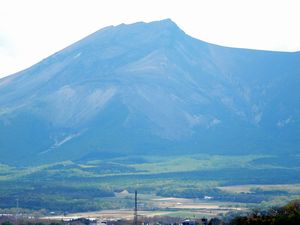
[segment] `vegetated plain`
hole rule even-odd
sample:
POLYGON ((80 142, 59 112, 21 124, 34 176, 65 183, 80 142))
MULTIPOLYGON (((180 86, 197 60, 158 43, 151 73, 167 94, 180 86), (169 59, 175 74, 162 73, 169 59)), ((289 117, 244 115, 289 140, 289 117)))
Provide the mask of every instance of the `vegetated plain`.
MULTIPOLYGON (((14 212, 17 198, 22 210, 45 210, 43 212, 74 212, 95 211, 105 209, 133 208, 133 193, 136 188, 141 195, 140 204, 141 210, 164 210, 171 207, 152 200, 158 198, 158 196, 179 198, 196 199, 201 202, 216 203, 220 205, 239 207, 266 207, 285 203, 292 199, 300 198, 300 170, 299 163, 300 159, 299 155, 289 156, 288 165, 280 156, 260 155, 218 155, 195 154, 191 155, 157 156, 125 156, 119 157, 113 156, 99 160, 84 159, 76 161, 64 161, 59 163, 26 167, 14 167, 6 165, 1 165, 0 176, 0 206, 3 212, 14 212)), ((195 209, 198 207, 173 207, 173 210, 195 209)))

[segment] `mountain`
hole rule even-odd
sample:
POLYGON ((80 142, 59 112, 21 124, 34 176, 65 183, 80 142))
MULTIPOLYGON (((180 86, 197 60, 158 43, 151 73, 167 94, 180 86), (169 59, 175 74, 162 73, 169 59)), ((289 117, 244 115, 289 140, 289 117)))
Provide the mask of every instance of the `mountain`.
POLYGON ((25 70, 0 80, 0 162, 10 164, 36 164, 71 159, 110 157, 110 155, 177 154, 193 153, 244 154, 258 153, 286 154, 299 153, 300 143, 299 135, 300 131, 300 52, 287 53, 222 47, 195 39, 187 35, 170 19, 148 23, 141 22, 128 25, 109 26, 96 32, 25 70))

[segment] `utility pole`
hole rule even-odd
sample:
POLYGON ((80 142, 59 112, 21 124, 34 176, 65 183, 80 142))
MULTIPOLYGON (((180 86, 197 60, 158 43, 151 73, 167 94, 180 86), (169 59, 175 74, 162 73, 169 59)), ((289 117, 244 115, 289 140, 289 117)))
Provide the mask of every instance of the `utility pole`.
POLYGON ((137 209, 138 211, 137 206, 137 190, 135 190, 135 200, 134 215, 134 225, 138 225, 138 218, 137 209))
POLYGON ((17 197, 16 202, 16 213, 15 217, 16 221, 18 221, 19 209, 19 200, 17 197))

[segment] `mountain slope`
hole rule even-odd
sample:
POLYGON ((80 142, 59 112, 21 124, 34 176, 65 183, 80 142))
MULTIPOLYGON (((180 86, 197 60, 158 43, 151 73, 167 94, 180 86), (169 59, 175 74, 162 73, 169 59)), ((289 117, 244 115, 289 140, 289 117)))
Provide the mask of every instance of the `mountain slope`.
POLYGON ((0 157, 2 162, 11 164, 56 161, 68 159, 78 159, 91 154, 95 156, 110 152, 125 154, 162 154, 194 152, 235 153, 241 154, 254 152, 291 153, 299 152, 300 143, 299 138, 300 93, 297 86, 300 82, 300 53, 287 53, 228 48, 210 44, 189 37, 170 20, 148 23, 138 23, 105 28, 53 55, 28 69, 0 80, 0 157))

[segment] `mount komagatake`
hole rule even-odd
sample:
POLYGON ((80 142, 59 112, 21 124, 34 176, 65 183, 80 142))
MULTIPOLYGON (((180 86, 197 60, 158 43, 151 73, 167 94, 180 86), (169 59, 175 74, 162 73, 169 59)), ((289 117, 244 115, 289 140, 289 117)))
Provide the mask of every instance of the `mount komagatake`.
POLYGON ((188 36, 169 19, 156 22, 114 26, 102 29, 25 70, 0 80, 0 162, 10 164, 21 163, 25 164, 60 161, 60 160, 105 157, 116 154, 163 154, 206 153, 239 154, 264 153, 280 154, 299 153, 300 143, 300 52, 290 53, 252 50, 223 47, 207 43, 188 36))

